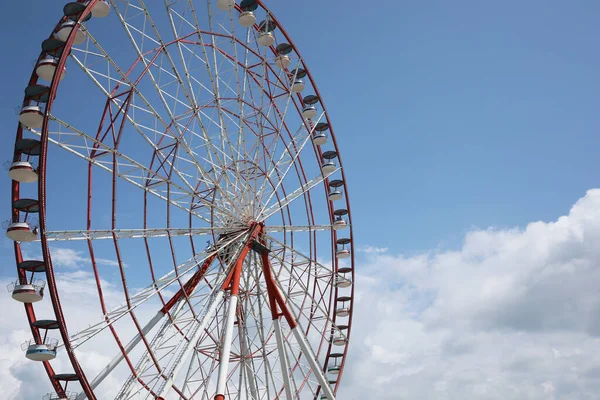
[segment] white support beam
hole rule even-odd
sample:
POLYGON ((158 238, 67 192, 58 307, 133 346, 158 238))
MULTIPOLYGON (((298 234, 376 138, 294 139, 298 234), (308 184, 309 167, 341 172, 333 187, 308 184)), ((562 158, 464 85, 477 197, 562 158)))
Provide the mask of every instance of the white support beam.
MULTIPOLYGON (((139 333, 124 347, 124 353, 122 351, 114 357, 111 361, 94 379, 90 384, 91 388, 94 389, 114 370, 125 357, 124 354, 125 353, 129 353, 138 345, 142 338, 142 335, 146 336, 165 315, 160 310, 146 325, 142 330, 141 334, 139 333)), ((77 396, 76 400, 82 400, 87 397, 83 391, 77 396)))
POLYGON ((273 321, 278 350, 280 361, 285 392, 286 398, 288 400, 293 400, 292 391, 289 378, 289 368, 285 351, 285 347, 282 333, 280 321, 280 317, 273 321))
POLYGON ((103 230, 80 230, 58 231, 45 231, 45 237, 49 241, 93 240, 112 239, 116 237, 120 239, 127 238, 146 238, 174 236, 195 236, 213 234, 217 234, 226 232, 225 228, 218 228, 212 227, 210 228, 176 228, 154 229, 125 229, 103 230))
POLYGON ((201 322, 195 326, 193 335, 190 340, 186 342, 182 349, 180 349, 176 359, 169 371, 165 371, 168 377, 165 383, 157 392, 157 396, 164 398, 166 399, 181 369, 185 363, 184 362, 191 354, 195 347, 197 342, 204 331, 208 323, 212 318, 218 306, 222 299, 224 294, 224 290, 219 290, 213 300, 201 322))
POLYGON ((252 400, 259 400, 258 390, 257 389, 255 379, 255 372, 253 369, 252 360, 248 358, 250 354, 247 337, 245 325, 241 320, 238 324, 239 336, 241 340, 242 360, 244 371, 246 378, 250 391, 250 395, 252 400))
POLYGON ((297 325, 292 329, 292 333, 293 333, 304 354, 304 355, 320 385, 323 392, 326 396, 328 400, 335 400, 335 397, 332 391, 327 379, 323 373, 309 344, 307 339, 299 325, 297 325))
POLYGON ((215 400, 224 400, 229 365, 229 361, 232 343, 233 327, 237 308, 238 296, 237 294, 231 294, 229 301, 225 330, 223 338, 218 374, 217 389, 215 397, 215 400))

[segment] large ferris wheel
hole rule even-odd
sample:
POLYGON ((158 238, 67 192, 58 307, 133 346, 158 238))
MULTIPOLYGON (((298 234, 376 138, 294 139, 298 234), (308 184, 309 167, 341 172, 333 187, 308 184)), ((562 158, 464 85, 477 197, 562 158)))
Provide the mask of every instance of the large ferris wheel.
POLYGON ((47 399, 335 399, 345 363, 351 329, 353 294, 353 238, 346 180, 332 127, 316 83, 283 26, 260 0, 164 0, 92 0, 67 3, 50 36, 40 44, 42 49, 25 90, 9 173, 12 180, 11 218, 6 223, 6 234, 14 243, 18 278, 9 288, 14 299, 24 304, 33 337, 22 345, 26 358, 43 364, 53 388, 47 399), (78 283, 64 280, 52 262, 66 246, 79 252, 94 288, 80 297, 82 302, 93 302, 96 312, 82 320, 75 304, 65 304, 65 293, 78 283), (51 302, 54 315, 36 315, 34 303, 51 302), (62 357, 68 370, 55 370, 56 359, 62 357))

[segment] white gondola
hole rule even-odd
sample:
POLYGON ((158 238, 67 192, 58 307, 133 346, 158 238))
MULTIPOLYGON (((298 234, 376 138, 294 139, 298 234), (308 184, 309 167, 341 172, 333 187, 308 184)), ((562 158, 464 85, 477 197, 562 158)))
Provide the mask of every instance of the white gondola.
MULTIPOLYGON (((71 32, 78 24, 74 21, 69 20, 63 23, 60 27, 56 35, 58 39, 62 41, 62 42, 66 42, 71 32)), ((78 26, 77 30, 73 44, 80 44, 85 41, 86 35, 78 26)))
POLYGON ((288 68, 291 64, 291 60, 289 56, 285 55, 278 55, 275 59, 275 63, 276 67, 281 68, 288 68))
POLYGON ((291 91, 294 93, 299 93, 303 91, 305 87, 305 84, 303 80, 301 79, 295 79, 292 84, 291 87, 291 91))
POLYGON ((43 293, 45 285, 45 281, 41 280, 35 280, 31 282, 26 284, 22 284, 18 281, 12 283, 7 286, 7 288, 11 293, 12 298, 17 301, 24 303, 34 303, 43 300, 43 293))
POLYGON ((101 0, 96 3, 92 9, 91 13, 94 18, 103 18, 109 15, 110 11, 110 4, 105 0, 101 0))
POLYGON ((340 190, 336 189, 332 189, 328 194, 328 199, 331 201, 336 201, 342 199, 342 193, 340 190))
POLYGON ((217 7, 220 9, 225 11, 228 10, 232 9, 235 5, 235 1, 233 0, 217 0, 217 7))
POLYGON ((323 132, 315 132, 312 136, 312 140, 315 145, 319 145, 319 146, 323 145, 327 143, 327 135, 323 132))
POLYGON ((43 398, 43 400, 76 400, 78 395, 78 393, 74 392, 69 392, 65 391, 64 396, 56 393, 50 393, 46 394, 43 398))
MULTIPOLYGON (((343 198, 343 189, 344 184, 343 180, 337 179, 329 181, 329 187, 330 187, 328 195, 328 199, 331 201, 337 201, 343 198)), ((338 241, 338 245, 339 244, 345 245, 351 242, 343 238, 342 242, 338 241)))
POLYGON ((347 222, 340 217, 341 218, 336 218, 336 219, 333 224, 333 229, 336 230, 342 229, 347 227, 347 222))
POLYGON ((341 369, 341 367, 336 365, 332 365, 334 366, 329 366, 327 369, 328 373, 330 373, 334 375, 338 375, 340 373, 341 369))
POLYGON ((341 249, 336 251, 336 257, 339 259, 344 259, 350 257, 350 251, 347 249, 341 249))
POLYGON ((7 229, 6 234, 8 238, 14 241, 21 242, 31 242, 37 239, 37 227, 31 227, 29 223, 25 222, 13 222, 8 225, 7 229))
POLYGON ((336 230, 342 229, 347 227, 348 223, 346 219, 347 213, 348 215, 348 210, 344 209, 338 209, 334 211, 334 216, 335 216, 333 224, 333 229, 336 230))
POLYGON ((238 20, 239 24, 244 27, 249 27, 253 26, 256 22, 257 20, 255 14, 251 11, 244 11, 239 15, 238 20))
POLYGON ((322 169, 322 173, 325 175, 329 174, 335 171, 337 167, 336 166, 335 162, 334 162, 330 160, 326 160, 323 164, 321 168, 322 169))
POLYGON ((22 108, 19 114, 19 122, 25 126, 29 128, 37 129, 42 127, 43 123, 43 113, 41 109, 38 105, 27 105, 22 108))
POLYGON ((43 343, 37 343, 35 339, 32 339, 22 344, 22 349, 26 352, 25 356, 29 359, 35 361, 48 361, 56 358, 57 348, 58 344, 58 340, 54 339, 46 338, 43 343))
POLYGON ((38 176, 37 172, 33 166, 29 161, 18 161, 11 164, 8 173, 10 178, 18 182, 23 183, 30 183, 38 181, 38 176))
POLYGON ((339 288, 346 288, 351 286, 352 285, 352 281, 344 276, 338 275, 335 280, 335 286, 339 288))
POLYGON ((344 346, 348 341, 348 340, 344 335, 340 334, 338 335, 337 335, 333 338, 332 343, 337 346, 344 346))
POLYGON ((303 118, 307 119, 312 118, 314 118, 317 114, 317 109, 313 106, 305 106, 303 109, 302 114, 303 118))
POLYGON ((348 317, 350 314, 350 308, 346 307, 341 307, 336 309, 336 315, 339 317, 348 317))
POLYGON ((275 39, 272 33, 270 32, 261 32, 258 37, 257 39, 257 43, 261 46, 267 47, 271 46, 275 43, 275 39))
MULTIPOLYGON (((39 61, 36 67, 36 73, 40 78, 50 82, 53 78, 55 74, 58 64, 58 60, 53 58, 47 58, 39 61)), ((63 71, 60 76, 60 80, 64 79, 66 73, 66 69, 67 68, 63 67, 63 71)))

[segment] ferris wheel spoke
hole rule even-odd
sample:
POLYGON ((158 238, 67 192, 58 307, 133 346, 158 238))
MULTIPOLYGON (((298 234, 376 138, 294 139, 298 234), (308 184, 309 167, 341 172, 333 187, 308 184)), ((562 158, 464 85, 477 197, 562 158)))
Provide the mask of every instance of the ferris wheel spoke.
MULTIPOLYGON (((321 263, 313 257, 307 255, 293 247, 288 245, 271 235, 266 234, 265 239, 273 244, 279 246, 286 251, 301 259, 313 264, 318 268, 319 273, 325 275, 334 273, 332 267, 328 267, 321 263)), ((265 231, 268 231, 267 227, 265 227, 265 231)), ((278 252, 274 251, 273 253, 275 254, 278 252)), ((278 258, 283 259, 278 256, 278 258)))
MULTIPOLYGON (((212 87, 212 92, 220 96, 215 96, 215 100, 217 108, 219 121, 221 128, 221 140, 223 151, 226 146, 234 160, 236 152, 238 155, 238 160, 245 158, 236 151, 230 140, 228 131, 225 126, 223 107, 221 96, 220 82, 229 87, 229 85, 219 73, 218 53, 215 35, 210 35, 211 43, 213 66, 208 62, 209 58, 206 52, 206 45, 199 31, 197 36, 204 54, 204 57, 207 61, 206 68, 212 87)), ((208 2, 208 27, 211 32, 215 32, 212 14, 212 7, 208 2)), ((193 6, 193 1, 188 1, 192 8, 196 26, 200 26, 193 6)), ((234 167, 238 181, 240 185, 238 164, 234 162, 234 167)), ((235 91, 231 90, 233 96, 238 94, 235 91)), ((222 57, 222 61, 226 61, 228 58, 222 57)), ((233 97, 231 95, 222 97, 233 97)))
MULTIPOLYGON (((280 364, 281 376, 281 387, 278 391, 277 398, 281 398, 282 392, 285 394, 285 398, 297 398, 293 395, 298 393, 303 383, 308 380, 308 376, 311 372, 310 366, 304 364, 300 362, 301 357, 300 354, 302 351, 298 345, 294 345, 290 340, 291 331, 284 332, 281 323, 281 317, 277 316, 276 320, 271 317, 273 324, 271 328, 277 344, 277 360, 280 364), (301 366, 303 382, 298 383, 293 371, 301 366), (295 363, 292 369, 292 360, 296 360, 295 363)), ((267 305, 270 301, 266 289, 257 296, 258 299, 262 299, 267 305)), ((310 390, 314 396, 316 392, 311 385, 310 390)), ((269 367, 270 373, 274 376, 274 371, 269 367)), ((257 269, 262 269, 262 264, 256 266, 257 269)), ((267 306, 272 313, 272 306, 267 306)), ((278 387, 274 381, 273 382, 274 387, 278 387)))
MULTIPOLYGON (((253 239, 257 231, 255 227, 243 241, 243 246, 238 246, 239 252, 232 260, 233 269, 229 272, 222 271, 221 278, 217 279, 211 297, 210 303, 208 307, 205 300, 201 309, 205 311, 194 316, 194 319, 182 319, 178 316, 169 320, 184 326, 182 334, 185 339, 175 343, 172 337, 165 336, 156 341, 152 348, 148 350, 148 354, 158 355, 163 354, 162 362, 166 367, 156 371, 150 370, 145 376, 146 381, 153 382, 153 396, 166 398, 174 386, 175 381, 200 341, 209 321, 213 321, 213 316, 218 306, 224 307, 227 302, 228 316, 226 323, 227 329, 221 341, 223 348, 219 368, 219 379, 223 379, 222 371, 227 372, 231 343, 231 333, 233 322, 231 314, 235 312, 237 304, 234 299, 236 298, 236 277, 246 256, 250 249, 250 243, 253 239), (232 292, 228 302, 222 301, 226 288, 232 285, 232 292)), ((131 391, 139 374, 133 372, 129 379, 123 386, 117 398, 122 399, 130 398, 131 391)), ((190 362, 194 361, 193 356, 190 362)))
MULTIPOLYGON (((207 134, 203 123, 199 116, 199 106, 188 107, 180 116, 185 117, 189 116, 199 124, 202 134, 194 133, 189 124, 181 126, 180 119, 174 115, 174 107, 168 107, 167 98, 174 99, 176 104, 187 104, 182 100, 178 99, 177 94, 181 90, 190 104, 194 104, 188 93, 166 46, 160 37, 143 1, 139 0, 140 6, 135 8, 141 12, 129 18, 138 21, 140 13, 144 15, 144 25, 149 20, 157 37, 153 37, 142 28, 136 28, 130 20, 115 7, 118 16, 138 54, 138 57, 146 67, 145 74, 152 82, 171 121, 168 125, 160 115, 134 86, 136 95, 141 98, 143 106, 135 108, 141 112, 149 110, 166 131, 173 129, 178 133, 167 136, 183 150, 186 156, 179 155, 172 157, 182 161, 186 165, 192 165, 203 181, 212 183, 214 190, 223 192, 221 188, 203 166, 193 150, 185 139, 185 132, 189 133, 191 139, 195 138, 202 141, 200 148, 207 149, 207 158, 202 159, 209 166, 217 171, 225 168, 225 163, 223 157, 227 157, 219 148, 215 147, 207 134), (138 45, 133 33, 139 34, 148 42, 153 43, 154 47, 149 52, 143 52, 143 43, 138 45), (173 72, 168 71, 155 60, 159 56, 164 56, 173 72), (160 81, 160 76, 168 76, 174 80, 164 85, 160 81), (175 82, 178 90, 173 94, 166 90, 175 82), (159 78, 155 77, 152 71, 152 67, 159 71, 159 78)), ((141 135, 158 151, 156 144, 143 132, 149 128, 140 126, 130 117, 128 121, 135 125, 141 135)), ((191 186, 185 177, 180 173, 179 169, 174 169, 182 181, 191 186)), ((117 65, 104 50, 102 53, 111 65, 117 65)), ((79 60, 79 65, 93 78, 93 73, 79 60)), ((123 74, 120 80, 131 84, 128 76, 123 74)), ((107 96, 109 95, 105 87, 100 86, 107 96)), ((160 137, 165 137, 165 133, 157 132, 160 137)), ((168 143, 163 143, 162 147, 169 147, 168 143)), ((172 169, 174 162, 169 163, 172 169)), ((116 70, 122 75, 121 69, 116 70)), ((89 35, 91 39, 96 43, 93 37, 89 35)), ((236 204, 230 204, 234 209, 236 204)), ((129 3, 127 7, 133 7, 129 3)), ((101 48, 98 43, 96 47, 101 48)))
MULTIPOLYGON (((276 120, 279 118, 279 123, 275 130, 281 135, 281 141, 275 141, 275 147, 280 143, 284 143, 284 149, 278 161, 274 162, 274 157, 276 153, 275 149, 271 152, 266 152, 272 155, 266 165, 273 166, 266 176, 270 179, 275 170, 282 181, 285 177, 287 170, 282 177, 279 171, 281 164, 286 162, 288 157, 290 158, 290 164, 294 163, 305 145, 312 132, 308 132, 307 138, 303 142, 297 143, 299 138, 306 132, 306 122, 303 122, 298 131, 301 135, 292 136, 288 128, 286 121, 286 117, 293 94, 294 93, 290 90, 285 89, 285 103, 283 113, 281 113, 275 102, 272 102, 273 108, 276 111, 274 115, 276 120), (289 144, 285 144, 286 141, 281 133, 282 132, 287 132, 291 140, 289 144), (293 148, 296 152, 295 158, 293 157, 290 148, 293 148), (299 150, 297 147, 298 143, 300 146, 299 150)), ((259 191, 261 195, 265 188, 264 184, 259 191)), ((280 185, 279 181, 275 186, 274 193, 280 185)), ((265 204, 269 202, 270 198, 265 202, 265 204)))
MULTIPOLYGON (((310 301, 310 303, 303 307, 294 300, 293 293, 309 294, 314 289, 319 290, 318 284, 319 282, 325 286, 329 285, 333 282, 335 275, 334 271, 315 260, 273 238, 267 235, 267 240, 271 240, 284 248, 289 252, 301 259, 305 260, 303 264, 312 264, 313 268, 311 271, 316 287, 307 287, 304 283, 301 275, 299 275, 297 265, 301 265, 299 261, 294 262, 280 256, 276 250, 271 253, 273 257, 285 271, 288 278, 290 277, 296 283, 292 286, 289 286, 284 293, 290 293, 285 295, 290 303, 297 305, 298 312, 304 315, 308 311, 304 311, 307 307, 311 312, 319 311, 320 315, 319 319, 324 321, 328 324, 334 324, 327 310, 323 308, 325 306, 320 302, 310 301)), ((278 280, 279 284, 283 286, 282 281, 278 280)))
POLYGON ((296 199, 302 196, 318 185, 324 181, 339 170, 339 168, 332 172, 324 175, 320 174, 297 189, 290 193, 285 197, 281 199, 276 203, 267 208, 268 204, 266 202, 259 214, 259 218, 264 221, 274 214, 278 212, 287 206, 291 203, 296 199))
POLYGON ((223 228, 213 227, 211 228, 171 228, 157 229, 153 228, 143 229, 120 229, 98 230, 75 230, 53 231, 47 231, 44 233, 48 241, 93 240, 135 238, 172 237, 181 236, 193 236, 219 234, 226 233, 227 229, 223 228))
MULTIPOLYGON (((285 118, 292 95, 284 83, 288 78, 281 78, 281 75, 285 75, 284 70, 280 69, 279 73, 274 73, 272 68, 267 61, 266 47, 261 55, 261 48, 251 54, 259 55, 260 59, 256 66, 263 69, 259 81, 252 71, 252 67, 248 67, 248 56, 251 52, 249 46, 245 46, 245 57, 243 66, 244 78, 244 83, 240 103, 240 117, 244 111, 245 94, 248 92, 252 95, 251 87, 248 83, 253 82, 258 85, 260 95, 258 101, 253 102, 259 105, 256 114, 256 125, 264 130, 266 126, 265 121, 269 121, 269 115, 273 110, 277 111, 275 114, 280 117, 281 121, 280 125, 273 124, 273 133, 275 136, 280 135, 283 126, 287 131, 287 126, 285 126, 285 118), (285 104, 283 112, 280 111, 274 99, 279 99, 283 101, 282 96, 284 96, 285 104), (280 85, 271 81, 270 77, 273 73, 276 77, 276 81, 282 84, 280 85), (277 88, 281 91, 279 94, 273 92, 273 87, 277 88), (268 107, 265 107, 265 98, 269 98, 268 107)), ((237 59, 237 52, 232 62, 236 69, 236 75, 237 77, 238 64, 242 64, 237 59)), ((245 124, 240 119, 240 138, 242 135, 241 127, 245 124)), ((258 131, 259 137, 267 134, 263 131, 258 131)), ((250 30, 254 35, 253 40, 257 39, 254 30, 250 30)), ((258 153, 258 148, 254 148, 256 156, 258 153)), ((246 153, 251 154, 252 149, 246 153)), ((233 47, 237 51, 238 46, 233 47)), ((249 36, 246 37, 248 42, 249 36)))
MULTIPOLYGON (((242 128, 245 124, 242 118, 244 114, 245 94, 253 79, 248 79, 249 72, 248 63, 249 48, 245 46, 245 51, 244 70, 243 88, 240 95, 231 98, 238 102, 239 106, 240 123, 236 125, 239 131, 239 137, 237 142, 241 144, 238 148, 244 151, 245 147, 242 128)), ((214 88, 213 91, 218 92, 219 82, 223 82, 231 92, 231 86, 221 78, 217 61, 217 49, 218 47, 215 43, 215 36, 211 34, 211 45, 213 52, 214 65, 212 70, 207 62, 207 69, 214 88)), ((253 186, 245 184, 246 177, 242 175, 237 163, 234 164, 235 175, 235 179, 239 186, 243 189, 240 196, 248 202, 252 200, 248 190, 253 186)), ((257 162, 254 158, 250 156, 250 151, 245 151, 243 155, 240 150, 234 151, 230 149, 235 149, 230 138, 228 130, 224 130, 222 134, 222 141, 226 142, 233 156, 237 155, 238 159, 251 160, 257 162)), ((233 60, 226 58, 223 59, 230 62, 234 69, 239 88, 239 62, 237 58, 237 52, 238 46, 234 44, 234 56, 233 60)), ((223 111, 223 107, 220 100, 216 99, 220 117, 222 122, 223 111)), ((213 23, 209 18, 209 24, 213 23)), ((266 90, 261 90, 262 94, 266 90)), ((230 34, 233 38, 233 34, 226 32, 230 34)))
POLYGON ((90 339, 117 321, 154 297, 155 295, 169 287, 174 283, 179 281, 207 260, 236 242, 246 234, 245 232, 222 242, 210 253, 203 252, 196 255, 154 282, 130 297, 128 303, 115 308, 107 313, 99 322, 70 336, 70 340, 73 344, 73 348, 77 348, 90 339))
MULTIPOLYGON (((299 131, 301 135, 296 135, 301 137, 305 135, 302 141, 299 141, 299 147, 294 139, 290 145, 286 146, 280 157, 276 162, 272 158, 270 161, 271 169, 268 174, 269 179, 273 173, 277 173, 278 179, 271 194, 262 204, 268 204, 276 193, 278 188, 282 185, 284 180, 293 166, 299 167, 296 164, 299 160, 302 151, 310 141, 314 128, 306 133, 303 129, 303 125, 299 131), (292 155, 291 147, 296 151, 292 155), (282 172, 282 167, 286 167, 282 172)), ((264 183, 260 190, 261 197, 266 188, 264 183)), ((322 113, 316 123, 318 123, 324 115, 322 113)))
MULTIPOLYGON (((271 232, 308 232, 325 231, 329 231, 333 229, 331 225, 315 225, 303 226, 295 225, 285 226, 287 225, 282 226, 278 226, 268 225, 270 226, 265 226, 264 231, 268 233, 271 232)), ((276 240, 275 239, 271 237, 272 240, 276 240)))
POLYGON ((280 154, 279 159, 275 161, 277 145, 279 141, 275 141, 276 143, 273 149, 264 148, 265 155, 264 162, 268 170, 262 184, 257 190, 258 196, 261 200, 262 205, 268 204, 272 198, 277 192, 289 170, 294 165, 294 161, 300 156, 299 150, 293 157, 289 147, 297 148, 297 144, 302 150, 310 140, 310 135, 307 136, 302 125, 293 137, 290 144, 284 144, 285 150, 280 154), (265 200, 264 198, 268 195, 267 189, 272 185, 272 191, 265 200), (273 185, 272 179, 275 174, 277 183, 273 185), (281 169, 286 166, 287 164, 287 169, 281 169))
MULTIPOLYGON (((124 72, 113 59, 96 40, 92 34, 88 32, 89 40, 84 48, 74 48, 71 57, 76 63, 110 101, 118 105, 119 98, 123 93, 131 92, 136 94, 130 104, 133 116, 127 115, 128 120, 142 137, 157 151, 159 146, 148 136, 151 134, 158 138, 157 142, 161 142, 166 137, 173 137, 178 144, 182 141, 169 131, 174 127, 179 128, 178 135, 182 135, 182 129, 190 134, 190 139, 196 138, 203 141, 199 148, 210 146, 210 142, 205 142, 203 137, 190 129, 191 120, 197 117, 197 111, 183 113, 176 119, 172 119, 170 125, 166 122, 148 100, 138 89, 136 84, 144 75, 139 76, 135 82, 130 79, 128 72, 124 72), (157 130, 136 121, 135 116, 151 117, 163 128, 163 132, 157 130), (191 117, 187 124, 181 124, 185 117, 191 117), (109 72, 103 74, 100 70, 101 65, 109 72), (89 50, 90 43, 95 47, 96 51, 89 50), (120 94, 115 94, 121 87, 125 87, 120 94), (135 103, 138 98, 141 104, 135 103)), ((192 166, 195 172, 201 175, 202 180, 217 185, 203 167, 187 144, 183 142, 182 146, 187 158, 178 154, 177 158, 185 165, 192 166)), ((213 168, 216 164, 210 159, 205 159, 209 167, 213 168)), ((153 53, 156 55, 160 53, 161 49, 157 48, 145 56, 147 57, 153 53)))
MULTIPOLYGON (((120 353, 118 353, 104 369, 89 383, 93 390, 122 362, 126 354, 130 353, 140 342, 169 311, 175 306, 175 311, 171 314, 176 317, 180 314, 182 307, 195 290, 199 282, 205 275, 215 256, 211 256, 204 261, 203 265, 169 301, 165 305, 144 327, 134 338, 130 340, 120 353), (182 297, 186 297, 185 301, 182 297)), ((76 400, 81 400, 85 398, 85 393, 81 393, 76 400)), ((169 326, 164 324, 160 331, 161 333, 169 326)))
MULTIPOLYGON (((124 181, 150 193, 166 202, 194 215, 209 224, 211 220, 190 207, 190 203, 216 208, 220 213, 232 216, 230 212, 225 209, 213 204, 210 199, 211 195, 210 191, 203 194, 179 185, 163 175, 147 167, 141 163, 83 132, 54 116, 50 116, 51 120, 55 121, 58 125, 55 131, 49 131, 48 141, 108 172, 112 173, 115 166, 118 170, 117 176, 124 181), (93 153, 99 149, 104 152, 113 154, 117 156, 117 161, 116 165, 110 160, 104 160, 100 157, 95 157, 93 153), (159 185, 173 186, 177 191, 175 196, 168 198, 164 192, 159 189, 159 185)), ((39 136, 39 132, 31 131, 39 136)))
POLYGON ((161 375, 166 378, 159 386, 156 392, 159 397, 166 397, 172 388, 175 381, 185 362, 191 354, 200 336, 211 319, 223 297, 223 290, 218 290, 202 319, 197 323, 193 324, 191 329, 187 333, 189 340, 178 342, 181 344, 174 350, 173 361, 169 363, 170 367, 166 370, 161 371, 161 375))
MULTIPOLYGON (((331 329, 338 335, 343 338, 347 339, 347 335, 342 330, 338 328, 326 308, 329 304, 314 299, 310 294, 314 292, 318 294, 317 298, 322 298, 323 294, 323 288, 331 285, 334 280, 334 273, 328 268, 313 260, 310 262, 315 264, 313 272, 314 276, 311 287, 305 285, 301 276, 295 267, 297 263, 293 263, 277 255, 277 251, 273 251, 271 255, 285 271, 286 281, 291 277, 294 284, 286 287, 283 281, 276 276, 275 277, 277 284, 284 294, 286 299, 286 303, 294 309, 298 317, 302 317, 309 325, 317 331, 321 331, 331 329), (308 299, 308 302, 300 302, 295 299, 300 295, 299 299, 308 299)), ((302 258, 307 257, 298 251, 291 250, 302 258)))
MULTIPOLYGON (((206 49, 206 44, 201 33, 197 30, 199 25, 198 20, 193 2, 187 2, 194 21, 188 21, 179 13, 173 10, 174 3, 169 3, 165 1, 173 33, 175 37, 182 37, 183 32, 178 32, 174 22, 173 15, 175 15, 187 24, 184 26, 193 27, 193 32, 197 37, 201 46, 194 46, 202 49, 203 61, 210 79, 212 88, 208 90, 214 94, 214 100, 218 113, 218 122, 213 120, 210 116, 202 112, 206 119, 210 120, 213 124, 219 127, 222 141, 221 151, 225 154, 229 151, 230 156, 233 160, 242 158, 239 153, 231 143, 225 127, 225 122, 226 116, 222 108, 219 86, 220 77, 218 76, 217 61, 214 39, 211 35, 212 41, 213 55, 214 65, 211 67, 206 49), (223 146, 226 141, 227 147, 223 146)), ((177 40, 176 43, 183 66, 190 97, 195 107, 197 107, 197 101, 191 78, 184 55, 184 50, 196 57, 195 52, 188 46, 182 43, 182 40, 177 40)), ((234 169, 237 169, 237 163, 234 163, 234 169)))

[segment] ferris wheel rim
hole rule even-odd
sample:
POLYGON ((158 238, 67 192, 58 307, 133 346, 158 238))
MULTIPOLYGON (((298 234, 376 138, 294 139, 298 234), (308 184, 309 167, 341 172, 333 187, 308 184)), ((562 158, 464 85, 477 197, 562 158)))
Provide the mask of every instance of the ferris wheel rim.
MULTIPOLYGON (((40 211, 41 239, 44 257, 48 270, 48 275, 54 277, 51 256, 48 246, 48 240, 45 227, 46 227, 45 181, 46 175, 46 157, 48 145, 48 118, 60 81, 59 79, 54 79, 51 84, 50 89, 50 97, 47 104, 43 127, 42 128, 42 138, 45 137, 42 141, 42 153, 39 172, 39 186, 45 190, 40 190, 40 211)), ((52 300, 60 327, 61 334, 65 347, 70 350, 71 345, 65 320, 61 320, 62 313, 60 301, 55 280, 49 278, 48 286, 49 286, 52 300)), ((330 136, 333 142, 334 147, 338 155, 342 180, 347 183, 342 166, 343 166, 331 124, 327 113, 324 104, 322 104, 324 115, 330 128, 330 136)), ((72 33, 66 43, 64 55, 60 57, 57 68, 59 70, 66 65, 69 53, 75 39, 75 33, 72 33)), ((256 1, 273 19, 289 43, 293 43, 285 31, 283 27, 275 18, 261 0, 256 1)), ((82 386, 88 382, 83 371, 76 360, 73 355, 72 364, 76 372, 80 379, 82 386)), ((319 99, 322 99, 306 65, 299 53, 297 48, 294 47, 302 65, 306 70, 307 74, 319 99)), ((93 0, 88 3, 87 7, 80 17, 78 22, 84 19, 87 14, 91 13, 91 9, 98 0, 93 0)), ((349 212, 350 246, 353 249, 354 242, 352 232, 351 214, 349 212)), ((347 186, 344 189, 347 209, 350 209, 347 186)), ((327 363, 332 352, 330 342, 325 363, 327 363)), ((350 317, 348 321, 348 337, 350 332, 352 313, 350 313, 350 317)), ((337 260, 335 256, 335 244, 332 248, 332 259, 337 260)), ((21 134, 22 128, 20 124, 18 128, 17 139, 21 134)), ((354 250, 351 253, 352 260, 350 265, 354 265, 354 250)), ((335 230, 331 230, 332 234, 332 242, 336 236, 335 230)), ((331 203, 327 202, 331 212, 334 212, 331 203)), ((46 369, 51 368, 49 363, 45 362, 46 369)), ((346 345, 344 349, 344 355, 347 353, 348 346, 346 345)), ((88 397, 93 399, 93 393, 89 392, 88 397)), ((354 278, 354 268, 351 269, 352 278, 354 278)), ((55 26, 58 28, 64 19, 55 26)), ((334 296, 334 290, 331 290, 331 296, 334 296)), ((36 79, 34 70, 32 77, 36 79)), ((353 297, 354 286, 352 286, 352 295, 353 297)), ((334 312, 333 316, 334 322, 336 317, 334 312)), ((13 194, 15 190, 13 182, 13 194)), ((343 356, 343 362, 347 357, 343 356)), ((42 52, 40 57, 46 53, 42 52)), ((18 192, 18 183, 16 192, 18 192)), ((335 292, 337 296, 337 288, 335 292)), ((339 383, 339 378, 336 387, 339 383)), ((343 371, 343 364, 341 368, 343 371)))

